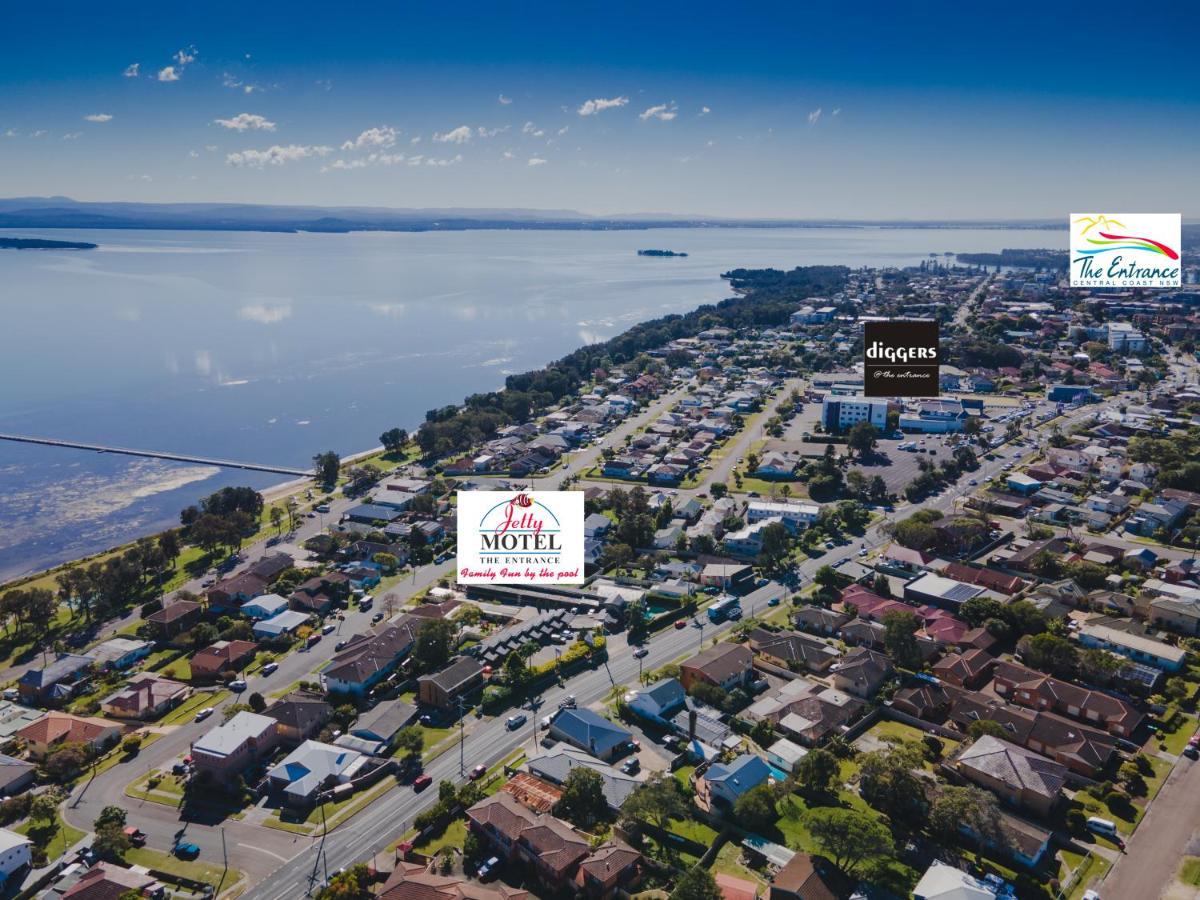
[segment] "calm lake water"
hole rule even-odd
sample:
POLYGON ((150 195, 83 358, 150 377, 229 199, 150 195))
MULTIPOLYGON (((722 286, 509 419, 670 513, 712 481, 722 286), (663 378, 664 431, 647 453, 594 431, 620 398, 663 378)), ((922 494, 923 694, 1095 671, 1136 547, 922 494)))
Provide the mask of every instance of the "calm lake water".
MULTIPOLYGON (((607 339, 638 321, 728 297, 719 273, 732 268, 816 264, 911 265, 935 252, 1055 246, 1062 236, 1039 230, 835 229, 739 229, 582 232, 498 231, 332 235, 133 231, 19 231, 19 235, 94 241, 101 249, 86 252, 0 251, 0 300, 4 308, 4 351, 0 356, 0 431, 303 467, 316 452, 332 448, 344 454, 376 446, 380 432, 394 424, 413 430, 430 408, 458 401, 468 393, 501 387, 506 374, 540 366, 587 342, 607 339), (651 247, 687 251, 688 258, 638 258, 636 249, 651 247)), ((106 548, 176 522, 179 509, 226 483, 266 487, 283 479, 196 466, 0 442, 0 579, 106 548)))

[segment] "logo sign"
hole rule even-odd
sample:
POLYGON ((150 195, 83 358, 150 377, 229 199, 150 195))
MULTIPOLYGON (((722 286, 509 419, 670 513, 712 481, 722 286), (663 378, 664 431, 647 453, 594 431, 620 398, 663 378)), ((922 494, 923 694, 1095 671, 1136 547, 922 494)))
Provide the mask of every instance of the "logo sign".
POLYGON ((936 397, 939 393, 939 324, 935 321, 892 320, 866 322, 864 332, 864 394, 869 397, 936 397))
POLYGON ((1114 214, 1078 213, 1070 216, 1070 286, 1075 287, 1168 288, 1181 286, 1181 214, 1118 213, 1114 214))
POLYGON ((460 491, 457 495, 457 582, 463 584, 581 584, 584 580, 584 494, 578 491, 541 491, 519 492, 460 491))

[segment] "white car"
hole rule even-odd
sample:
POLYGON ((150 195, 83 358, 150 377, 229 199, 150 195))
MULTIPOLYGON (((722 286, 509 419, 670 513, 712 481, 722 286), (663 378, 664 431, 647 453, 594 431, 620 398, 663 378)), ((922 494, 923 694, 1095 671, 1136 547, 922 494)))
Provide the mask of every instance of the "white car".
POLYGON ((202 721, 211 716, 214 711, 213 707, 207 707, 200 710, 196 715, 194 720, 198 722, 202 721))

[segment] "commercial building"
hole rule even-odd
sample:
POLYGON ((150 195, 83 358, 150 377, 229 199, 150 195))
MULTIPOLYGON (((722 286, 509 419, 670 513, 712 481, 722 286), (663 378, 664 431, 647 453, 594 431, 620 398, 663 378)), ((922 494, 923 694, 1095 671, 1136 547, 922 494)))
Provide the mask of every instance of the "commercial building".
POLYGON ((843 397, 827 396, 823 399, 821 422, 826 431, 834 432, 847 430, 860 422, 867 422, 882 431, 886 428, 889 405, 887 399, 877 399, 860 396, 843 397))

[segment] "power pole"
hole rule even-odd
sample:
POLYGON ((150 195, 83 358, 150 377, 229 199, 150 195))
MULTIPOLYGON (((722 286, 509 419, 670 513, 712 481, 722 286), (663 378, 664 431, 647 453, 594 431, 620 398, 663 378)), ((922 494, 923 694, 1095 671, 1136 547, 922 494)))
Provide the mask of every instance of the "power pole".
POLYGON ((460 734, 460 777, 465 777, 465 724, 464 719, 465 711, 462 697, 460 695, 458 702, 460 716, 459 720, 460 734))

